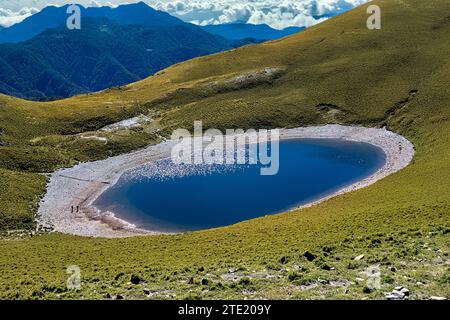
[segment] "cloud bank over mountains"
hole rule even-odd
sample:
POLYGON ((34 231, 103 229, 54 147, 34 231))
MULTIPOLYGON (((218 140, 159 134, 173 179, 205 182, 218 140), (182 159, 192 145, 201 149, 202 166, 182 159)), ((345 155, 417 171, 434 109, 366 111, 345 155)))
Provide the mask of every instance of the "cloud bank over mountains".
MULTIPOLYGON (((201 25, 232 23, 237 22, 257 24, 267 24, 274 28, 281 29, 291 26, 308 27, 317 23, 327 18, 344 12, 358 5, 368 2, 368 0, 249 0, 220 0, 216 1, 204 0, 145 0, 146 3, 157 9, 165 11, 186 21, 201 25)), ((61 5, 76 2, 85 6, 101 6, 105 5, 114 6, 121 4, 139 2, 135 0, 80 0, 76 1, 64 0, 0 0, 0 25, 9 26, 19 22, 49 5, 61 5)))
POLYGON ((240 22, 258 24, 267 24, 274 28, 281 29, 291 26, 308 27, 317 23, 328 17, 336 15, 345 11, 349 10, 358 5, 368 2, 368 0, 273 0, 264 0, 260 1, 256 0, 249 1, 235 0, 221 0, 213 2, 202 0, 190 0, 184 1, 179 0, 168 2, 159 2, 155 4, 157 8, 168 12, 187 21, 202 25, 211 24, 220 24, 236 22, 240 22))
POLYGON ((25 7, 16 12, 9 9, 4 9, 0 7, 0 26, 8 27, 16 23, 18 23, 35 13, 39 12, 39 10, 35 8, 31 8, 25 7))

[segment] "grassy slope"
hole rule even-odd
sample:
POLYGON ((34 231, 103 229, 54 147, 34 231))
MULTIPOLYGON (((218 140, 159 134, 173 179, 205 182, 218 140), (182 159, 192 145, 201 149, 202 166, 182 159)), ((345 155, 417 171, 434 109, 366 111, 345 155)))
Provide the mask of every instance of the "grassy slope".
POLYGON ((219 229, 174 236, 143 237, 118 240, 90 239, 54 234, 0 241, 1 297, 100 297, 107 292, 120 292, 129 297, 142 297, 142 285, 127 285, 132 274, 140 275, 147 282, 144 286, 156 291, 155 297, 244 297, 363 297, 377 298, 397 284, 408 286, 416 299, 433 295, 450 296, 449 271, 450 186, 448 182, 450 154, 449 93, 450 71, 449 55, 450 5, 447 1, 373 1, 382 7, 383 28, 380 32, 365 29, 366 5, 291 37, 268 43, 192 60, 169 68, 158 75, 126 87, 50 103, 33 103, 0 96, 0 127, 4 133, 0 139, 8 146, 0 148, 0 172, 11 188, 0 190, 0 212, 8 228, 32 227, 33 204, 43 185, 43 179, 38 173, 81 160, 98 158, 139 147, 156 136, 144 130, 121 132, 106 144, 78 139, 77 133, 97 129, 104 125, 139 113, 151 111, 164 133, 177 126, 190 126, 194 120, 202 119, 206 125, 220 128, 294 126, 331 122, 377 126, 385 124, 412 140, 417 148, 417 156, 411 166, 371 187, 338 197, 310 209, 262 218, 219 229), (254 84, 238 90, 220 82, 235 75, 258 70, 266 67, 281 67, 286 73, 274 82, 254 84), (355 280, 366 267, 380 263, 383 276, 383 290, 366 294, 355 280), (81 292, 69 292, 65 290, 66 266, 76 264, 81 267, 85 283, 81 292), (250 281, 233 282, 220 278, 231 266, 250 276, 250 281), (353 282, 346 288, 323 283, 309 290, 301 290, 302 285, 317 284, 317 278, 353 282), (312 263, 301 256, 306 249, 318 256, 312 263), (334 105, 332 112, 318 108, 323 103, 334 105), (198 285, 201 277, 211 280, 207 286, 198 285), (360 262, 351 259, 361 253, 367 255, 360 262), (272 274, 276 277, 259 278, 254 273, 272 274), (207 84, 219 81, 220 92, 207 84), (19 170, 22 179, 14 178, 19 170))

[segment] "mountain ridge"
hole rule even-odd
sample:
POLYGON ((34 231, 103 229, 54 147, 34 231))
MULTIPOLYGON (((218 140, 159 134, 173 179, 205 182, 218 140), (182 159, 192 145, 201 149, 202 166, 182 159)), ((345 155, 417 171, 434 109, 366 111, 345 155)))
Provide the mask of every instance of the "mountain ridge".
POLYGON ((274 29, 269 26, 265 24, 258 24, 260 25, 241 23, 228 23, 230 24, 210 25, 202 26, 202 29, 206 31, 214 34, 219 35, 225 38, 237 40, 237 39, 252 38, 261 41, 273 40, 294 34, 301 31, 305 29, 305 27, 290 27, 280 30, 274 29))
POLYGON ((84 18, 84 27, 80 30, 68 30, 65 26, 47 30, 28 41, 14 44, 0 44, 0 92, 30 99, 46 99, 58 97, 66 97, 78 94, 98 91, 108 88, 135 82, 171 65, 195 57, 230 49, 238 44, 204 31, 199 28, 185 24, 162 27, 131 25, 125 26, 111 21, 105 18, 84 18))
MULTIPOLYGON (((164 26, 187 25, 185 22, 165 12, 156 10, 142 2, 121 5, 115 8, 107 6, 101 7, 90 7, 86 8, 79 4, 81 15, 81 21, 85 18, 96 18, 100 17, 107 18, 119 24, 138 24, 148 26, 164 26)), ((15 43, 28 40, 39 34, 49 28, 55 28, 66 24, 66 21, 70 15, 67 12, 67 8, 71 5, 65 5, 60 7, 52 6, 48 6, 39 12, 12 26, 0 30, 0 43, 15 43)))

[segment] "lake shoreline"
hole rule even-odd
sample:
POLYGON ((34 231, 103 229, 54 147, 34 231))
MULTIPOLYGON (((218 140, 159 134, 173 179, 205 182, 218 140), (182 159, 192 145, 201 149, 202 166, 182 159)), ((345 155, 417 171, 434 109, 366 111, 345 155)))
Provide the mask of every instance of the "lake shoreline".
MULTIPOLYGON (((111 212, 101 212, 91 204, 107 189, 117 183, 122 174, 149 162, 169 158, 171 149, 176 142, 171 140, 137 151, 94 162, 81 163, 71 168, 58 170, 52 174, 44 197, 40 204, 38 212, 38 226, 63 233, 82 236, 114 238, 141 235, 165 234, 167 233, 143 230, 117 217, 111 212)), ((304 205, 294 208, 289 211, 312 206, 341 194, 353 191, 370 185, 381 179, 406 167, 412 160, 415 152, 413 144, 402 136, 384 129, 345 126, 337 125, 320 126, 296 128, 292 129, 280 129, 280 140, 306 139, 310 138, 337 139, 371 144, 383 150, 386 156, 386 163, 372 175, 349 186, 304 205)))

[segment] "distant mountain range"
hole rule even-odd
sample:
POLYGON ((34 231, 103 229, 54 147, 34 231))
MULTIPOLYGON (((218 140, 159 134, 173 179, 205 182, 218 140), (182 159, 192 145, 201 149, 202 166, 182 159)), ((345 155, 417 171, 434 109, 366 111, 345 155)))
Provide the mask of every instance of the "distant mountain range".
POLYGON ((84 28, 80 30, 69 30, 65 27, 49 29, 28 41, 14 44, 0 44, 0 92, 24 98, 44 100, 51 98, 60 98, 82 93, 98 91, 107 88, 127 84, 144 78, 173 64, 193 58, 233 48, 238 43, 208 33, 195 26, 187 25, 177 25, 165 27, 157 27, 137 25, 124 26, 103 18, 83 19, 84 28))
POLYGON ((122 85, 143 79, 173 64, 199 56, 215 53, 248 44, 274 39, 297 32, 301 28, 291 28, 283 30, 276 30, 264 25, 231 24, 214 26, 200 27, 183 21, 164 12, 156 10, 141 2, 136 4, 122 5, 116 8, 106 7, 81 8, 81 30, 67 30, 66 23, 68 6, 58 7, 51 6, 13 26, 0 29, 0 93, 36 100, 45 100, 63 98, 122 85))
MULTIPOLYGON (((142 2, 128 5, 122 5, 116 8, 106 7, 93 7, 85 8, 80 5, 82 21, 86 18, 101 17, 107 18, 119 24, 126 25, 132 24, 136 25, 153 26, 168 26, 183 25, 188 24, 181 20, 166 13, 154 9, 142 2)), ((26 41, 46 30, 46 29, 58 27, 65 24, 68 17, 67 11, 68 5, 60 7, 50 6, 45 8, 40 12, 29 17, 23 21, 8 28, 0 30, 0 43, 26 41)))
POLYGON ((250 38, 254 39, 258 41, 262 41, 278 39, 286 36, 294 34, 304 29, 304 27, 291 27, 281 30, 274 29, 267 25, 263 24, 259 25, 239 23, 231 23, 233 24, 211 25, 203 26, 202 29, 210 33, 214 34, 219 35, 228 39, 235 39, 233 40, 241 39, 250 38))

